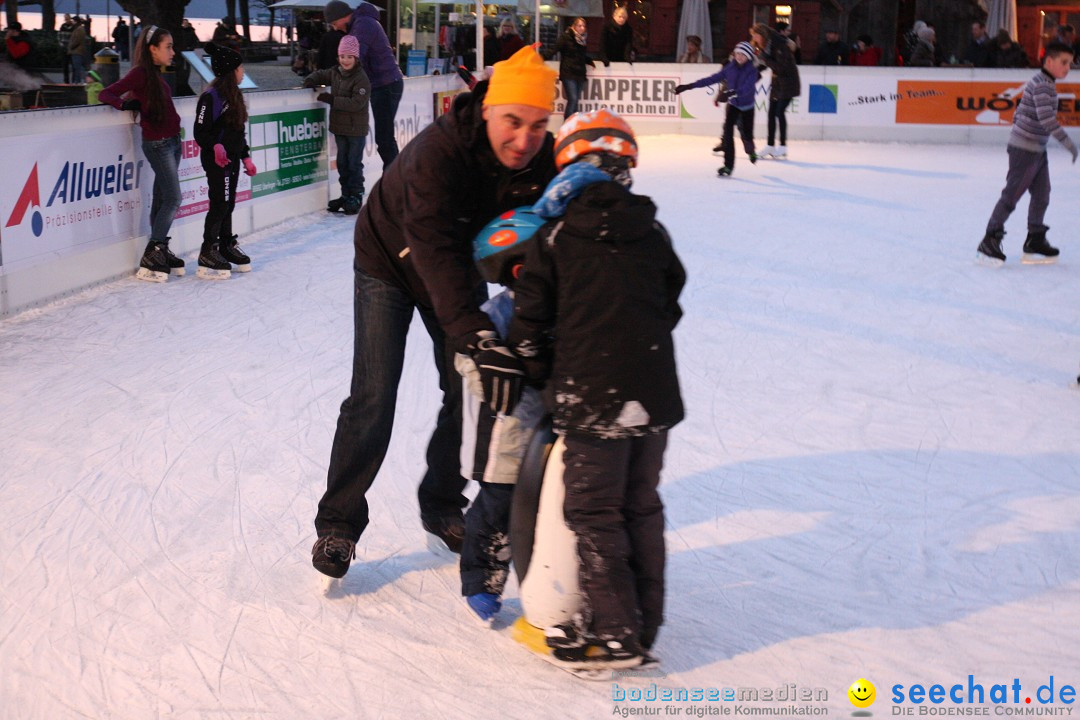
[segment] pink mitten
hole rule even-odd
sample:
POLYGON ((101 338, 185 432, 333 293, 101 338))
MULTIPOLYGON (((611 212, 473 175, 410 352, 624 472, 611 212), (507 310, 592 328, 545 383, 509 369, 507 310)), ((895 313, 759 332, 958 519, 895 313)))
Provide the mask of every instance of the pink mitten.
POLYGON ((254 176, 258 170, 250 157, 243 159, 243 163, 245 171, 248 176, 254 176))
POLYGON ((215 162, 219 167, 223 167, 227 166, 229 161, 228 158, 227 153, 223 145, 219 143, 214 145, 214 158, 215 162))

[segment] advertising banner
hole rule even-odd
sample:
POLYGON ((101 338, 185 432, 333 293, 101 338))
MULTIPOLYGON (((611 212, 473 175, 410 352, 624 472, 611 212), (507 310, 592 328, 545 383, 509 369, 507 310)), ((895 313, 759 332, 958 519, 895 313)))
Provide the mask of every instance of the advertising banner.
MULTIPOLYGON (((309 109, 250 115, 247 134, 251 157, 258 171, 252 179, 241 172, 237 186, 236 202, 240 203, 270 194, 325 181, 328 171, 326 159, 327 129, 325 109, 321 106, 309 109)), ((193 117, 184 117, 182 129, 182 155, 179 171, 183 203, 177 214, 177 220, 206 212, 208 205, 206 176, 199 157, 201 150, 193 138, 193 117)))
POLYGON ((24 138, 0 138, 0 157, 4 157, 5 192, 0 193, 0 269, 9 270, 47 261, 149 232, 149 207, 154 175, 140 150, 136 150, 131 126, 119 126, 91 131, 38 136, 30 143, 24 138))
MULTIPOLYGON (((982 81, 952 82, 897 80, 897 94, 911 101, 896 103, 896 122, 943 125, 1011 125, 1015 108, 1019 102, 1026 82, 990 82, 982 81)), ((1057 89, 1059 102, 1058 115, 1060 124, 1070 126, 1080 125, 1080 103, 1077 99, 1080 85, 1059 83, 1057 89)))

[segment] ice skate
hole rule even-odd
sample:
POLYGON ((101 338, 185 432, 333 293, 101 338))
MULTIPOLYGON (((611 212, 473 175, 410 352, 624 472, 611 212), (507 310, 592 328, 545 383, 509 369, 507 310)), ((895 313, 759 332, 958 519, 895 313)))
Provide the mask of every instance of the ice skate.
POLYGON ((221 255, 218 243, 208 243, 204 242, 198 259, 197 277, 205 279, 224 280, 231 278, 231 265, 221 255))
POLYGON ((174 254, 169 247, 168 243, 171 238, 167 237, 164 246, 164 250, 166 261, 170 269, 170 274, 183 277, 186 273, 185 262, 174 254))
POLYGON ((732 175, 733 171, 733 167, 729 166, 724 166, 718 169, 717 173, 719 177, 728 177, 732 175))
POLYGON ((312 563, 315 568, 328 577, 336 579, 342 577, 348 572, 351 562, 355 557, 355 542, 346 538, 332 534, 318 537, 312 549, 312 563))
POLYGON ((429 550, 440 554, 446 550, 456 554, 460 554, 464 540, 465 531, 464 518, 458 510, 455 515, 443 515, 421 514, 423 529, 429 534, 427 543, 429 550))
POLYGON ((242 250, 237 243, 237 234, 221 240, 219 247, 220 254, 225 261, 235 266, 234 269, 238 272, 250 272, 251 268, 251 263, 250 259, 242 250))
POLYGON ((1046 238, 1047 227, 1043 226, 1040 230, 1030 230, 1024 244, 1021 260, 1022 264, 1052 264, 1057 262, 1059 253, 1058 249, 1049 244, 1046 238))
POLYGON ((136 278, 151 282, 167 282, 170 273, 170 269, 165 252, 165 244, 151 241, 147 244, 140 262, 140 266, 136 274, 136 278))
POLYGON ((500 597, 496 594, 484 592, 475 594, 465 597, 465 601, 471 616, 484 626, 490 628, 494 622, 494 618, 501 609, 502 605, 500 597))
POLYGON ((347 198, 345 196, 341 196, 328 202, 327 209, 328 212, 335 213, 343 212, 345 204, 347 198))
POLYGON ((991 267, 999 267, 1004 264, 1006 257, 1001 249, 1001 244, 1004 234, 1004 230, 996 230, 994 231, 988 231, 978 246, 976 260, 981 264, 991 267))

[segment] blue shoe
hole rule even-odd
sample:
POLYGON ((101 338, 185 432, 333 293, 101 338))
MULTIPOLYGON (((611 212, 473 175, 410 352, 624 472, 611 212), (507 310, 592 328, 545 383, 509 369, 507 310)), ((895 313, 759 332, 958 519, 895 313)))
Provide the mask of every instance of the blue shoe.
POLYGON ((478 593, 466 597, 466 603, 481 622, 490 626, 493 621, 494 617, 501 609, 501 600, 499 596, 491 593, 478 593))

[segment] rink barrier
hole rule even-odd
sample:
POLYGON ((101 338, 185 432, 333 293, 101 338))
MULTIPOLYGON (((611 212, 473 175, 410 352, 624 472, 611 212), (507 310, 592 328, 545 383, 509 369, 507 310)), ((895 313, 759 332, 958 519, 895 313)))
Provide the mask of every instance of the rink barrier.
MULTIPOLYGON (((146 242, 153 174, 142 155, 139 130, 128 114, 103 106, 0 113, 0 155, 4 160, 0 181, 0 317, 134 272, 146 242)), ((979 70, 967 68, 867 68, 800 66, 802 91, 787 110, 789 138, 878 142, 981 143, 1005 144, 1018 94, 1035 70, 979 70)), ((241 173, 233 229, 241 236, 321 208, 337 190, 335 147, 326 127, 326 106, 314 101, 314 91, 298 90, 246 92, 250 118, 249 139, 259 173, 251 180, 241 173)), ((719 71, 720 65, 616 63, 590 70, 580 109, 610 107, 624 115, 640 135, 671 133, 716 136, 722 125, 724 108, 713 106, 715 86, 675 95, 674 88, 719 71)), ((171 231, 171 248, 182 257, 198 250, 207 203, 205 178, 191 134, 197 98, 181 98, 175 102, 182 121, 183 142, 180 169, 183 203, 171 231)), ((407 78, 396 122, 399 144, 404 145, 448 106, 463 86, 455 75, 407 78)), ((1059 118, 1067 126, 1080 125, 1080 85, 1058 82, 1059 118)), ((765 72, 757 88, 755 135, 761 145, 765 135, 770 73, 765 72)), ((365 147, 365 176, 368 189, 382 172, 371 135, 365 147)), ((563 101, 559 95, 551 129, 560 126, 563 101)))
MULTIPOLYGON (((141 150, 141 133, 129 114, 104 105, 0 113, 0 157, 4 158, 0 182, 0 316, 6 316, 101 283, 134 274, 148 238, 153 174, 141 150)), ((338 195, 334 142, 326 127, 327 105, 315 101, 313 90, 293 90, 245 92, 249 115, 248 140, 258 172, 252 179, 240 173, 232 227, 240 238, 293 217, 323 209, 331 195, 338 195)), ((170 248, 179 256, 194 256, 200 245, 208 201, 206 181, 192 133, 197 97, 175 99, 182 126, 180 174, 182 203, 171 229, 170 248)), ((429 124, 463 86, 457 76, 408 78, 396 120, 397 139, 402 146, 429 124)), ((370 135, 365 150, 365 177, 369 188, 381 174, 381 164, 370 135)))
MULTIPOLYGON (((1006 142, 1018 93, 1037 70, 992 70, 968 68, 829 67, 800 65, 801 93, 787 109, 788 137, 797 140, 825 140, 973 144, 1006 142)), ((720 71, 720 64, 689 64, 613 63, 608 67, 590 68, 579 109, 585 111, 607 106, 625 116, 639 134, 664 133, 718 135, 722 128, 725 106, 714 106, 716 86, 691 90, 676 96, 674 86, 693 82, 720 71)), ((1066 82, 1058 82, 1059 118, 1063 125, 1080 125, 1080 85, 1066 82)), ((765 71, 757 86, 755 108, 755 139, 765 139, 771 72, 765 71)), ((554 126, 558 126, 564 106, 560 87, 554 126)))

